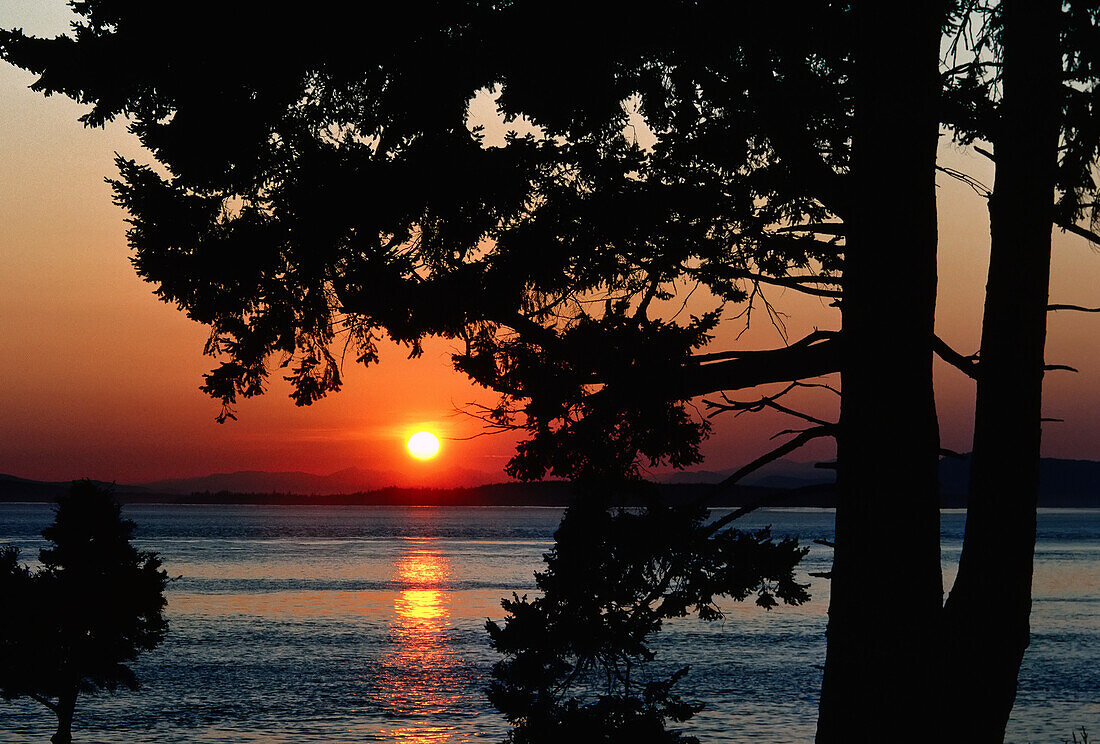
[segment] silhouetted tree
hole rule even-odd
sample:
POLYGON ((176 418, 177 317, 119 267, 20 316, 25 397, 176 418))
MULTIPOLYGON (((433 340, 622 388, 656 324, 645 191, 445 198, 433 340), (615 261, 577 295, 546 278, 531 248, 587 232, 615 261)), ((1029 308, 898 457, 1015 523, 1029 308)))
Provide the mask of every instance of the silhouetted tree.
POLYGON ((937 468, 939 443, 932 379, 937 241, 935 170, 940 106, 939 46, 947 19, 947 3, 928 2, 905 5, 905 23, 898 24, 897 6, 872 0, 852 3, 853 41, 851 206, 845 250, 841 413, 837 441, 837 511, 826 658, 817 735, 818 743, 868 742, 889 734, 901 741, 934 742, 939 728, 934 716, 941 680, 939 615, 942 605, 937 468), (893 559, 900 544, 907 551, 904 560, 893 559), (900 269, 906 279, 889 281, 900 269))
MULTIPOLYGON (((898 79, 892 78, 891 28, 870 7, 809 3, 793 15, 780 8, 711 2, 675 3, 666 12, 593 19, 582 5, 422 3, 343 11, 342 23, 315 28, 258 11, 208 23, 207 6, 161 4, 136 11, 128 3, 96 0, 78 6, 84 20, 72 39, 40 40, 9 33, 0 38, 5 57, 42 75, 35 88, 89 102, 89 125, 123 114, 169 175, 122 159, 116 197, 130 214, 135 266, 163 297, 213 329, 207 351, 229 357, 203 385, 231 417, 236 398, 263 392, 272 355, 288 370, 296 402, 305 404, 340 386, 339 364, 328 347, 342 331, 361 362, 374 362, 381 332, 417 351, 421 337, 436 333, 462 343, 456 366, 504 397, 485 417, 494 425, 528 433, 508 471, 519 477, 633 475, 641 463, 692 464, 708 428, 684 407, 691 396, 843 371, 853 397, 842 418, 837 590, 833 599, 828 705, 843 711, 861 701, 859 716, 834 715, 836 737, 871 736, 923 705, 937 679, 935 628, 919 621, 939 609, 934 424, 929 375, 936 218, 931 188, 936 114, 931 88, 941 11, 922 5, 900 34, 905 52, 898 79), (852 271, 856 296, 841 299, 848 342, 823 331, 781 350, 700 355, 727 303, 772 311, 763 290, 776 285, 835 300, 852 271), (473 96, 495 90, 499 112, 531 130, 488 146, 468 114, 473 96), (868 605, 860 593, 899 581, 886 560, 885 522, 894 541, 920 544, 919 558, 903 567, 905 588, 868 605), (887 234, 917 270, 899 286, 876 286, 891 254, 873 244, 887 234), (673 291, 686 285, 706 288, 716 309, 681 321, 673 291), (869 220, 850 234, 865 246, 853 255, 844 244, 852 218, 869 220), (204 55, 182 54, 199 35, 208 41, 204 55), (886 198, 885 182, 902 184, 907 198, 886 198)), ((811 426, 775 451, 787 451, 836 427, 810 417, 811 426)), ((917 739, 930 723, 922 714, 908 730, 917 739)))
POLYGON ((1099 236, 1077 224, 1082 217, 1097 215, 1094 169, 1100 155, 1100 33, 1096 3, 1010 1, 978 5, 973 59, 956 69, 951 92, 959 105, 951 122, 963 140, 984 139, 992 142, 997 178, 989 196, 991 253, 978 363, 963 360, 962 368, 977 380, 977 401, 966 531, 958 573, 945 607, 945 708, 954 713, 951 724, 960 741, 1001 742, 1015 698, 1018 673, 1030 636, 1031 587, 1039 477, 1042 389, 1052 222, 1100 244, 1099 236))
POLYGON ((0 551, 0 588, 6 601, 0 625, 0 692, 6 699, 24 696, 37 700, 57 715, 59 727, 51 740, 54 744, 68 744, 78 694, 137 687, 137 679, 128 665, 140 652, 154 649, 164 638, 168 625, 162 614, 166 602, 163 593, 168 579, 156 554, 137 550, 130 542, 135 524, 121 517, 120 508, 107 491, 88 481, 75 482, 69 494, 59 498, 54 522, 41 532, 51 545, 39 551, 40 570, 31 571, 19 564, 17 549, 9 546, 0 551))
POLYGON ((837 213, 846 194, 848 102, 834 90, 845 78, 843 51, 828 37, 843 15, 828 3, 807 7, 796 23, 774 10, 705 2, 677 4, 674 24, 659 14, 575 23, 581 3, 548 14, 542 5, 416 2, 380 9, 344 4, 340 26, 291 23, 256 6, 210 25, 207 4, 162 3, 139 11, 118 0, 93 0, 77 6, 83 21, 72 39, 33 39, 14 31, 0 34, 4 58, 42 74, 33 87, 91 103, 85 122, 95 126, 121 114, 168 174, 122 159, 115 191, 130 216, 134 266, 160 295, 212 329, 207 352, 225 359, 203 384, 229 418, 238 399, 263 393, 272 367, 287 370, 296 403, 305 405, 341 386, 340 364, 329 346, 341 342, 364 364, 374 363, 383 334, 419 353, 421 338, 437 334, 462 344, 456 366, 504 396, 501 407, 486 413, 497 425, 521 427, 529 436, 509 468, 518 477, 635 471, 639 462, 693 464, 707 427, 685 409, 684 400, 706 393, 837 371, 836 336, 821 332, 800 346, 747 356, 691 358, 712 335, 724 303, 764 303, 763 287, 776 285, 836 298, 843 240, 829 230, 792 232, 791 225, 821 223, 837 213), (531 132, 488 144, 471 113, 471 101, 497 91, 497 114, 526 121, 531 132), (711 311, 688 317, 670 299, 685 284, 709 290, 711 311), (208 54, 181 52, 197 34, 207 39, 208 54), (782 37, 758 32, 783 25, 782 37))

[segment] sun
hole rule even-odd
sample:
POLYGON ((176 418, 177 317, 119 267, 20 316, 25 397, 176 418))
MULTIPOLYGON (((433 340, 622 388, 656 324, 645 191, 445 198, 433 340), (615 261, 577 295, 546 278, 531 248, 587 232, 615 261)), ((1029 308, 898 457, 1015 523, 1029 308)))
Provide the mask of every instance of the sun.
POLYGON ((408 440, 407 447, 411 455, 418 459, 429 459, 433 457, 438 453, 440 446, 438 438, 432 433, 425 431, 421 431, 412 435, 408 440))

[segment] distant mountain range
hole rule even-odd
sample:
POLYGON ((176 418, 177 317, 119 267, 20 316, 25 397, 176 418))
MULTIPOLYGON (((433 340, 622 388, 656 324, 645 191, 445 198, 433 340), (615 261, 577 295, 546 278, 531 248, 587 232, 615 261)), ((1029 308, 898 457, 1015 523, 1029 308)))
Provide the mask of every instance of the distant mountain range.
MULTIPOLYGON (((815 462, 803 462, 781 459, 765 466, 741 480, 741 485, 781 489, 794 489, 814 485, 831 483, 835 481, 835 472, 830 469, 821 468, 815 462)), ((719 483, 734 474, 738 469, 732 468, 727 470, 715 471, 708 470, 680 471, 657 475, 653 478, 656 482, 663 483, 690 484, 706 484, 719 483)))
MULTIPOLYGON (((437 473, 423 482, 398 488, 396 475, 351 467, 325 476, 301 472, 245 471, 186 479, 172 479, 132 485, 109 484, 121 502, 131 503, 358 504, 491 505, 562 505, 568 502, 570 486, 565 482, 523 483, 488 483, 493 477, 480 471, 458 469, 437 473)), ((779 461, 716 498, 714 506, 742 505, 766 498, 774 506, 828 507, 834 505, 833 471, 807 463, 779 461)), ((1041 463, 1040 507, 1077 507, 1100 508, 1100 462, 1044 458, 1041 463)), ((658 491, 666 501, 677 502, 698 499, 711 487, 736 471, 698 471, 657 476, 652 487, 615 497, 622 503, 634 503, 658 491)), ((0 502, 27 501, 52 501, 69 487, 69 482, 42 482, 0 474, 0 502)), ((945 458, 939 466, 943 507, 964 507, 969 467, 967 458, 945 458)))
POLYGON ((159 493, 189 494, 199 492, 278 493, 291 493, 309 495, 328 495, 369 491, 398 486, 413 488, 469 488, 501 480, 488 473, 462 468, 438 469, 413 478, 393 472, 352 467, 326 475, 297 472, 240 471, 232 473, 221 473, 192 478, 169 479, 137 484, 140 488, 159 493))

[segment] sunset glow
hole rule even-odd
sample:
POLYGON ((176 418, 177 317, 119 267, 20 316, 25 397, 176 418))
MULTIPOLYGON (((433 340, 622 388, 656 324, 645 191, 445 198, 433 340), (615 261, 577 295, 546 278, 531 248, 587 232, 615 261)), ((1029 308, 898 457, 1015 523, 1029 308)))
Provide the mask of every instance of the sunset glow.
MULTIPOLYGON (((354 466, 395 474, 401 485, 423 485, 427 474, 440 471, 438 486, 460 486, 433 461, 414 457, 401 444, 417 427, 429 428, 462 403, 496 406, 497 398, 452 369, 453 344, 444 338, 426 341, 423 354, 412 359, 398 343, 382 341, 378 366, 346 365, 343 390, 307 407, 294 407, 282 377, 274 374, 268 395, 242 401, 236 422, 213 423, 220 407, 197 389, 214 362, 201 354, 209 333, 170 304, 162 303, 129 263, 124 218, 103 178, 116 176, 114 153, 139 160, 143 149, 120 118, 103 129, 85 127, 77 120, 87 109, 61 96, 44 97, 29 88, 38 76, 6 64, 0 68, 1 138, 17 145, 5 148, 0 178, 3 249, 0 254, 0 341, 36 362, 7 368, 0 406, 0 473, 51 482, 85 477, 128 484, 242 471, 331 473, 354 466)), ((953 348, 969 355, 979 347, 989 236, 987 202, 964 183, 942 175, 940 185, 940 289, 937 334, 953 348)), ((1077 313, 1051 313, 1046 347, 1049 360, 1082 370, 1046 376, 1043 415, 1066 420, 1044 426, 1042 445, 1046 457, 1100 459, 1100 345, 1095 343, 1096 315, 1077 313)), ((770 435, 789 426, 781 413, 768 409, 752 417, 717 417, 702 452, 707 470, 738 468, 766 451, 770 435)), ((1083 238, 1057 230, 1052 267, 1050 302, 1090 305, 1100 278, 1100 263, 1083 238)), ((500 481, 519 434, 479 437, 481 422, 468 416, 448 423, 445 458, 484 475, 483 482, 500 481)), ((944 448, 966 453, 972 443, 973 380, 937 361, 936 393, 944 448)), ((3 25, 48 38, 69 32, 75 17, 64 1, 0 4, 3 25)), ((839 311, 816 298, 778 290, 770 299, 783 314, 790 338, 839 325, 839 311)), ((734 309, 715 333, 715 352, 736 344, 743 349, 770 348, 780 341, 771 323, 753 323, 750 329, 734 309)), ((943 138, 940 153, 943 164, 991 185, 995 164, 943 138)), ((501 145, 510 125, 493 117, 488 95, 474 100, 472 112, 501 145)), ((823 438, 800 460, 828 460, 834 455, 823 438)), ((685 311, 697 314, 711 309, 700 290, 685 311)))
POLYGON ((421 431, 414 434, 410 437, 407 443, 408 450, 412 456, 418 459, 429 459, 433 457, 438 453, 440 446, 438 438, 434 434, 425 431, 421 431))

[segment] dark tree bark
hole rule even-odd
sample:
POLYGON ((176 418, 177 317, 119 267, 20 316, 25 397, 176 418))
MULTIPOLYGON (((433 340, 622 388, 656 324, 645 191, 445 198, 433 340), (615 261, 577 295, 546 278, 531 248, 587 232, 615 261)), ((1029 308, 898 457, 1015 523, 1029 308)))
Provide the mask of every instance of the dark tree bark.
POLYGON ((1061 106, 1060 2, 1053 0, 1009 0, 1003 4, 1003 111, 995 134, 996 182, 990 201, 991 250, 977 381, 977 405, 966 529, 959 570, 944 612, 948 644, 946 706, 954 712, 952 724, 966 742, 1001 742, 1015 698, 1019 668, 1028 643, 1040 452, 1041 402, 1055 182, 1061 106))
POLYGON ((939 674, 939 620, 942 606, 937 485, 938 433, 932 383, 932 355, 937 239, 935 177, 939 95, 938 56, 944 10, 942 3, 909 3, 903 23, 897 21, 898 6, 870 0, 853 4, 857 28, 852 176, 855 197, 845 258, 841 368, 843 392, 838 445, 836 536, 829 616, 827 657, 821 695, 817 742, 933 741, 939 674), (896 281, 901 267, 906 280, 896 281))

